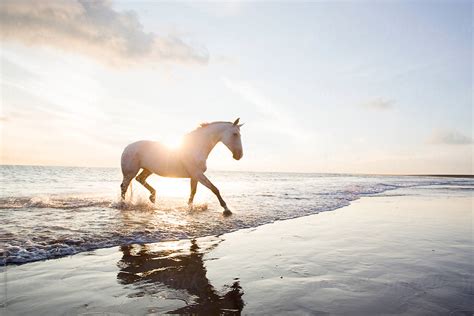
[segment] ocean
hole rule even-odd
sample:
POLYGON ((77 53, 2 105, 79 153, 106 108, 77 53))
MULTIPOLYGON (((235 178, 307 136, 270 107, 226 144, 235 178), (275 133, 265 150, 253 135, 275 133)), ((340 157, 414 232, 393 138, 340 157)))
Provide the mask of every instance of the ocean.
POLYGON ((0 265, 20 264, 71 255, 76 253, 114 246, 184 239, 221 234, 241 229, 254 227, 275 221, 299 217, 338 209, 363 196, 376 196, 382 194, 390 194, 391 190, 403 188, 403 194, 416 194, 418 189, 436 194, 442 190, 455 194, 472 194, 474 190, 474 178, 452 178, 421 176, 378 176, 339 174, 231 172, 207 172, 206 174, 219 189, 223 197, 234 214, 229 217, 222 216, 222 210, 215 196, 206 188, 199 184, 193 209, 186 204, 189 194, 189 179, 168 179, 152 175, 148 181, 157 191, 157 201, 152 205, 148 200, 148 192, 135 180, 124 204, 120 197, 121 171, 115 168, 48 167, 43 166, 0 166, 1 185, 0 198, 0 265))

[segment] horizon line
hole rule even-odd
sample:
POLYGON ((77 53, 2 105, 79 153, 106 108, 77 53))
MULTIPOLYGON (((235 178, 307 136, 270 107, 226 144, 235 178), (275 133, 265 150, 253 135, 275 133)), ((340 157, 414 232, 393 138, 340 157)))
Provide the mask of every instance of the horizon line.
MULTIPOLYGON (((408 176, 431 177, 441 177, 464 178, 474 178, 474 174, 435 174, 437 173, 429 174, 425 173, 415 174, 401 174, 389 173, 385 174, 381 173, 368 173, 346 172, 322 172, 310 171, 306 172, 302 171, 264 171, 242 170, 218 170, 208 169, 208 171, 215 172, 237 172, 260 173, 279 173, 302 174, 313 174, 346 175, 369 176, 408 176)), ((70 168, 91 168, 116 169, 120 169, 119 165, 116 167, 94 166, 84 166, 50 165, 41 165, 19 164, 8 164, 0 163, 0 166, 35 167, 47 167, 70 168)))

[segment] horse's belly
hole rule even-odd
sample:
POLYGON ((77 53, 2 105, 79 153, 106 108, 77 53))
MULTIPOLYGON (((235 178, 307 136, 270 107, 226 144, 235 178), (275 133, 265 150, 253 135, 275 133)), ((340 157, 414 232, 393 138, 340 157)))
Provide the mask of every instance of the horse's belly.
POLYGON ((189 174, 180 161, 175 161, 177 162, 169 162, 167 165, 166 163, 164 168, 161 167, 156 169, 156 171, 152 171, 155 173, 159 175, 164 177, 185 178, 190 178, 189 174))

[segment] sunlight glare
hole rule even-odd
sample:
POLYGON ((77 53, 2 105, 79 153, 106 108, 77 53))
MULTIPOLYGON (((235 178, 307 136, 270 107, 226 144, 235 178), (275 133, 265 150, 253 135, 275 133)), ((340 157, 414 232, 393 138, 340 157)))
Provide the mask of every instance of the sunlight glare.
MULTIPOLYGON (((189 196, 190 192, 190 188, 189 179, 185 178, 168 178, 162 177, 155 175, 151 175, 147 180, 148 183, 154 187, 157 191, 157 199, 166 198, 164 199, 173 198, 178 198, 186 202, 189 196)), ((194 199, 195 204, 202 203, 209 200, 213 198, 213 193, 201 185, 198 185, 197 193, 194 199)), ((136 193, 140 195, 141 194, 148 198, 148 191, 139 184, 136 188, 136 193)))
POLYGON ((171 149, 177 149, 181 146, 182 142, 182 137, 171 136, 162 140, 162 143, 166 146, 171 149))

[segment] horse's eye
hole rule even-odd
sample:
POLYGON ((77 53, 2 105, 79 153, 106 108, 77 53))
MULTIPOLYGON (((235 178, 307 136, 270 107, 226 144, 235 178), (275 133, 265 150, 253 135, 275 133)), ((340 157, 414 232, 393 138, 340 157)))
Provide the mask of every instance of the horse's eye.
POLYGON ((233 136, 238 136, 238 133, 233 133, 233 136))

